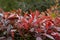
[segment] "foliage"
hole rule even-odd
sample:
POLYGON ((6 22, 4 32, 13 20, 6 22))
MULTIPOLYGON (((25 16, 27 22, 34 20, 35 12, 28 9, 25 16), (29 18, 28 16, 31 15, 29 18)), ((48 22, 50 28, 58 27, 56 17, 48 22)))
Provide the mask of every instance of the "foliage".
POLYGON ((11 10, 20 8, 24 10, 25 11, 29 9, 36 10, 34 9, 39 9, 40 11, 44 11, 52 5, 55 5, 55 0, 0 0, 0 7, 6 11, 10 11, 11 10))

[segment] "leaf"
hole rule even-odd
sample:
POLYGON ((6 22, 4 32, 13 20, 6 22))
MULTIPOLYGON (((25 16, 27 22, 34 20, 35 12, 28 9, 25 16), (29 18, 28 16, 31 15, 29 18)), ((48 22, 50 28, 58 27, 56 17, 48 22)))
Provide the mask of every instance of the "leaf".
POLYGON ((36 40, 42 40, 41 37, 36 37, 36 40))
POLYGON ((51 35, 47 34, 44 34, 45 36, 49 38, 54 40, 54 39, 51 35))

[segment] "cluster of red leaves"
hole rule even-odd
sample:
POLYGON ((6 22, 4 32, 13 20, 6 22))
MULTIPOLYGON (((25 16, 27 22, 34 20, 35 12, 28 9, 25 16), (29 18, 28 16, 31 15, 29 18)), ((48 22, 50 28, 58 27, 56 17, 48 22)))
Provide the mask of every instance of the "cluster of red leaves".
MULTIPOLYGON (((56 29, 57 31, 56 30, 57 34, 58 32, 57 33, 58 30, 54 27, 57 27, 56 24, 60 24, 60 17, 56 17, 55 19, 52 19, 51 16, 45 16, 45 13, 43 12, 40 13, 38 10, 35 10, 33 13, 30 9, 30 14, 26 13, 28 12, 23 12, 25 13, 24 16, 21 15, 22 11, 21 9, 17 10, 10 12, 4 12, 2 17, 3 17, 4 20, 9 20, 10 24, 14 25, 13 26, 14 29, 16 25, 16 30, 17 28, 19 33, 20 31, 20 34, 24 32, 21 31, 21 29, 27 30, 27 33, 29 30, 29 32, 42 33, 42 32, 46 33, 46 34, 50 32, 50 36, 51 35, 53 35, 51 33, 55 32, 53 29, 52 28, 56 29), (56 18, 56 22, 55 20, 56 18), (54 21, 53 22, 53 20, 54 20, 54 21), (50 29, 52 30, 49 30, 50 29)), ((58 35, 54 35, 52 36, 56 39, 57 37, 58 40, 60 40, 60 39, 58 39, 59 37, 60 38, 59 34, 58 35)), ((12 31, 12 35, 13 37, 13 33, 12 31)), ((48 14, 50 12, 49 10, 48 14)))

